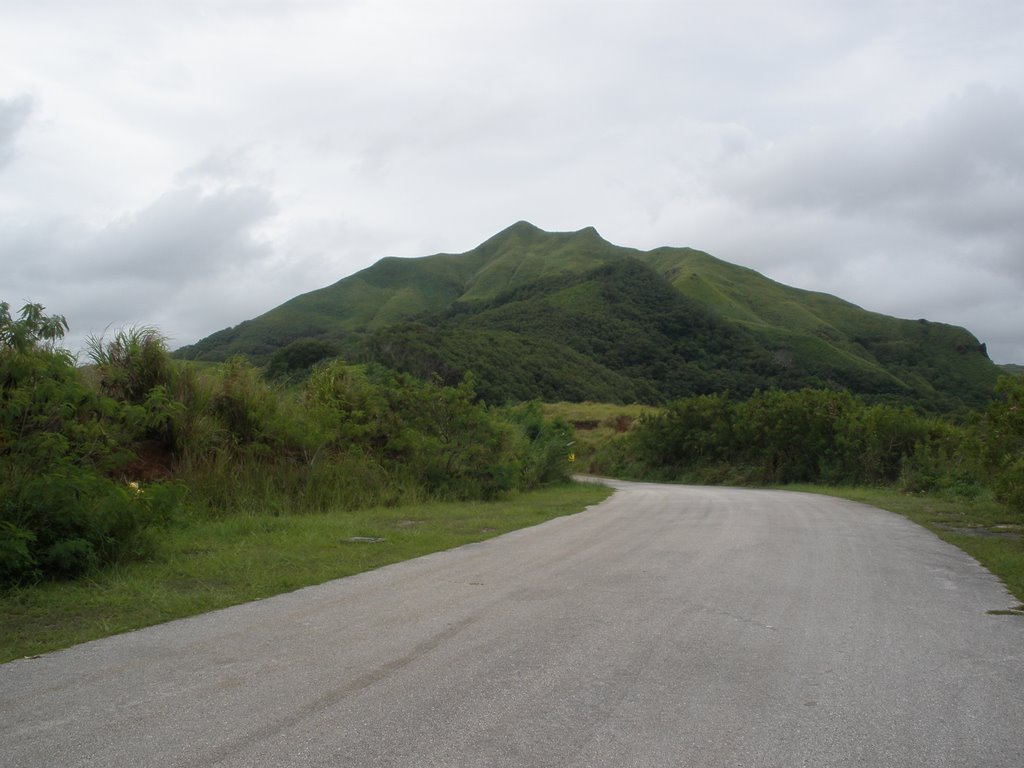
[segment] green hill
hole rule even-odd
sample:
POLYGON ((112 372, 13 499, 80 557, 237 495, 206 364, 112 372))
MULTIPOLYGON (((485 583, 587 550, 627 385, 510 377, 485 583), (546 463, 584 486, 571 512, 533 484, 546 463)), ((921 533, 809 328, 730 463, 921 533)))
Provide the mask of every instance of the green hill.
POLYGON ((760 388, 839 387, 879 399, 943 410, 984 404, 1000 372, 976 338, 962 328, 920 320, 902 320, 870 312, 835 297, 781 285, 755 272, 689 248, 628 249, 606 242, 592 227, 570 233, 549 233, 521 221, 466 253, 407 259, 387 258, 330 286, 297 297, 268 312, 178 351, 179 357, 219 361, 238 353, 266 362, 314 339, 354 361, 376 362, 423 376, 436 375, 452 381, 472 370, 480 393, 491 402, 527 399, 658 403, 676 397, 726 389, 742 395, 760 388))

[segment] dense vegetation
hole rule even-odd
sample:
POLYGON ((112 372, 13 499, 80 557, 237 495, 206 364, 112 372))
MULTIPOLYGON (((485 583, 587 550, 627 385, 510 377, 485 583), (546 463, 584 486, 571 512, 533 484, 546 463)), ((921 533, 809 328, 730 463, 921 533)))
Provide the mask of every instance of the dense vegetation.
POLYGON ((239 353, 286 376, 301 372, 303 361, 340 352, 347 360, 381 364, 419 376, 439 374, 451 385, 471 370, 479 392, 490 404, 531 399, 663 404, 678 398, 727 390, 744 397, 760 390, 813 388, 851 391, 877 402, 945 413, 985 407, 1000 372, 977 339, 963 329, 923 320, 899 320, 863 310, 836 297, 794 289, 691 248, 660 248, 645 252, 611 245, 590 228, 573 233, 546 233, 522 221, 466 253, 411 259, 386 259, 331 286, 299 296, 261 316, 216 333, 175 354, 187 359, 221 361, 239 353))
POLYGON ((0 303, 0 585, 83 575, 109 563, 147 556, 159 527, 189 516, 209 518, 252 513, 340 510, 426 499, 484 499, 567 479, 570 430, 565 423, 545 419, 536 404, 490 410, 477 400, 470 377, 451 387, 372 366, 351 366, 336 358, 318 362, 299 387, 270 385, 259 370, 239 357, 205 370, 170 359, 161 334, 150 328, 127 329, 108 339, 90 340, 91 367, 83 368, 58 344, 68 326, 62 317, 45 315, 41 306, 29 304, 14 318, 7 303, 0 303))
POLYGON ((869 403, 846 392, 806 389, 794 392, 764 391, 744 400, 732 399, 725 393, 684 398, 643 417, 619 440, 606 442, 592 459, 592 469, 624 477, 711 483, 758 484, 816 483, 837 486, 896 486, 909 493, 934 493, 971 498, 990 492, 1016 516, 1024 515, 1024 377, 1005 377, 999 381, 994 398, 984 414, 978 414, 959 422, 920 414, 909 408, 869 403))

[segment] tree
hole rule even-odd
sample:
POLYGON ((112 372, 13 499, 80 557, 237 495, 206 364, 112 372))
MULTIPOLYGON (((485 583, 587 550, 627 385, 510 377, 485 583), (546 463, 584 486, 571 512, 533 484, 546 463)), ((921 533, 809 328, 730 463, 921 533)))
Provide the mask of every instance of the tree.
POLYGON ((6 302, 0 302, 0 354, 23 354, 37 350, 52 352, 69 328, 66 319, 60 315, 48 316, 42 313, 45 308, 40 304, 30 303, 23 306, 19 313, 19 320, 14 320, 10 313, 10 305, 6 302))

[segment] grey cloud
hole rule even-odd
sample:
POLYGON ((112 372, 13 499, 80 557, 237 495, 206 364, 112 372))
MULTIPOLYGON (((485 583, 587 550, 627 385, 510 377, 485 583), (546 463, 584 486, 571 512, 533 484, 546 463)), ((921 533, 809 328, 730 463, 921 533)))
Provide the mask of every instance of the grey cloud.
MULTIPOLYGON (((725 189, 758 206, 832 209, 847 213, 875 213, 889 211, 929 219, 944 226, 956 223, 947 216, 951 203, 966 204, 969 212, 974 193, 997 191, 1019 198, 1024 192, 1024 101, 1018 94, 977 87, 950 101, 930 115, 902 127, 865 134, 846 131, 820 137, 799 135, 781 148, 749 154, 734 162, 726 176, 725 189)), ((986 208, 990 215, 977 224, 990 229, 992 208, 986 208)), ((961 224, 971 227, 969 215, 961 224)))
POLYGON ((246 148, 222 149, 213 150, 198 162, 179 172, 176 179, 183 185, 202 183, 248 183, 254 175, 252 160, 246 148))
MULTIPOLYGON (((83 242, 95 234, 78 221, 67 217, 54 216, 19 222, 10 220, 0 221, 0 254, 3 258, 6 288, 16 288, 20 283, 32 284, 38 278, 49 280, 62 274, 66 268, 68 253, 73 244, 83 242)), ((9 302, 11 297, 1 297, 9 302)))
POLYGON ((8 163, 13 155, 15 142, 17 135, 26 122, 33 108, 32 100, 27 94, 11 99, 0 99, 0 169, 8 163))
POLYGON ((143 210, 108 225, 78 257, 78 271, 90 272, 98 271, 110 276, 140 277, 148 280, 191 280, 223 270, 227 266, 247 263, 265 258, 269 253, 269 246, 254 239, 252 229, 276 211, 270 193, 260 187, 242 187, 205 194, 196 186, 173 189, 143 210))
MULTIPOLYGON (((3 290, 11 293, 0 298, 13 303, 25 300, 41 302, 52 311, 66 316, 71 326, 68 346, 76 348, 85 336, 129 324, 157 324, 174 317, 162 331, 179 338, 196 330, 181 318, 181 306, 192 306, 188 298, 195 292, 209 297, 217 307, 191 307, 194 311, 219 320, 233 295, 258 296, 266 290, 259 284, 273 253, 270 245, 256 236, 254 230, 276 212, 269 191, 254 186, 225 189, 206 194, 193 186, 172 189, 140 211, 117 220, 97 231, 74 219, 40 220, 17 227, 0 227, 0 253, 13 254, 3 290)), ((252 313, 253 307, 248 306, 242 316, 252 313)), ((206 326, 206 334, 217 328, 206 326)))

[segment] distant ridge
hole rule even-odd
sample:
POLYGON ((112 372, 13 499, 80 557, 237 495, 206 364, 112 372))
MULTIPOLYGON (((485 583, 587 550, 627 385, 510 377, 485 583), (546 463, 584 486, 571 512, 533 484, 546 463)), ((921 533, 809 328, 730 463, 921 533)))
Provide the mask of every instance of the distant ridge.
POLYGON ((834 296, 794 288, 691 248, 664 247, 643 251, 610 244, 591 226, 575 232, 547 232, 521 220, 466 252, 409 259, 387 258, 331 285, 294 298, 259 316, 218 332, 175 353, 182 358, 217 361, 242 353, 260 364, 275 360, 289 370, 294 350, 315 341, 355 362, 375 362, 419 375, 455 380, 472 370, 480 393, 490 401, 549 399, 661 402, 680 396, 726 390, 741 396, 762 388, 839 387, 880 400, 911 403, 928 409, 945 410, 984 405, 1000 372, 976 338, 963 328, 921 320, 904 320, 870 312, 834 296))

